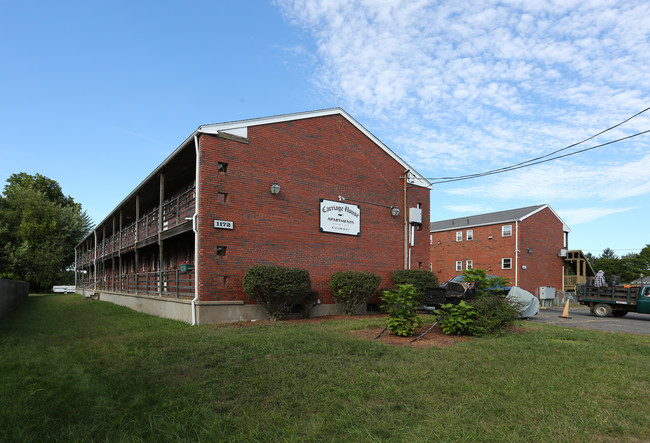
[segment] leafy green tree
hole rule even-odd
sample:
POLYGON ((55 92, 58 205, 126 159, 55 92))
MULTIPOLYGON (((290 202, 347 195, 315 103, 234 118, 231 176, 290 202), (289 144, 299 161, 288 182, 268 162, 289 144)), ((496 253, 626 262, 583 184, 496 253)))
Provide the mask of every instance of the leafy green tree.
POLYGON ((603 270, 608 281, 613 276, 619 276, 622 283, 629 282, 640 277, 650 275, 650 245, 646 245, 639 253, 631 253, 618 257, 611 248, 606 248, 599 257, 587 256, 595 271, 603 270))
POLYGON ((478 268, 463 270, 463 277, 465 282, 475 282, 476 292, 477 296, 484 296, 493 294, 497 294, 503 291, 502 288, 510 284, 507 278, 496 276, 489 276, 486 270, 478 268))
POLYGON ((90 231, 92 224, 88 215, 72 198, 63 194, 57 182, 39 174, 32 176, 25 173, 14 174, 8 179, 0 199, 0 277, 28 281, 33 291, 44 290, 65 279, 66 270, 74 264, 74 247, 90 231))

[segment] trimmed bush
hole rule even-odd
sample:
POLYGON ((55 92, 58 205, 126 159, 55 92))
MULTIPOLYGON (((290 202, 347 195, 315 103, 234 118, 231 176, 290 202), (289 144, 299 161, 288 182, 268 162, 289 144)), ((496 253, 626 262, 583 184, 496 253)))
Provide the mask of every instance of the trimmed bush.
POLYGON ((412 336, 418 328, 422 327, 423 321, 417 313, 417 309, 420 303, 420 297, 415 287, 410 284, 399 284, 395 290, 391 291, 383 291, 381 308, 389 314, 388 329, 394 334, 400 336, 412 336))
POLYGON ((349 315, 357 312, 358 308, 369 300, 378 288, 381 282, 381 277, 371 272, 355 271, 342 271, 331 274, 330 281, 330 286, 332 294, 336 301, 344 306, 344 312, 349 315))
POLYGON ((470 303, 477 315, 470 329, 471 335, 481 336, 498 332, 513 324, 519 317, 519 311, 516 306, 511 305, 504 296, 494 295, 487 295, 471 301, 470 303))
POLYGON ((436 311, 436 315, 443 332, 448 335, 452 335, 470 334, 477 314, 473 306, 472 306, 462 301, 458 304, 443 304, 440 309, 436 311))
POLYGON ((437 277, 433 272, 426 270, 408 270, 402 269, 400 270, 393 271, 393 280, 396 285, 410 284, 414 287, 418 296, 420 297, 419 302, 423 300, 427 289, 439 287, 439 281, 437 277))
POLYGON ((254 298, 259 305, 263 306, 271 320, 279 320, 290 310, 293 305, 303 304, 312 297, 311 282, 309 273, 306 269, 289 267, 262 265, 255 265, 248 269, 243 280, 243 288, 246 294, 254 298))

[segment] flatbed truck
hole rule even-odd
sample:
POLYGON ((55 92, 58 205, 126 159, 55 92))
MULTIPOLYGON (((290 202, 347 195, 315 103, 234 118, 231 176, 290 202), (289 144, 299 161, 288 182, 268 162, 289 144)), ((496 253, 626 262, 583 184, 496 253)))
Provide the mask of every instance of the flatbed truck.
POLYGON ((650 314, 650 285, 628 285, 600 286, 578 285, 576 293, 578 302, 589 307, 592 314, 599 317, 609 317, 607 316, 621 317, 625 316, 628 312, 633 312, 650 314))

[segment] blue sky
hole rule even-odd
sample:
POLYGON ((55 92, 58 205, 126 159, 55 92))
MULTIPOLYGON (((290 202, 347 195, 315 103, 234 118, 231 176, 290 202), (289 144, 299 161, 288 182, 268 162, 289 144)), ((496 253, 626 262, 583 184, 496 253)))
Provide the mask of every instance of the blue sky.
MULTIPOLYGON (((645 1, 468 1, 378 0, 159 2, 70 2, 13 2, 4 4, 0 20, 0 45, 3 63, 0 72, 0 181, 15 172, 41 173, 55 180, 99 222, 199 125, 340 106, 426 177, 458 176, 504 167, 555 151, 591 136, 650 106, 650 5, 645 1)), ((432 221, 544 203, 548 203, 570 227, 569 247, 599 254, 608 246, 621 255, 637 251, 650 242, 650 134, 535 166, 479 179, 436 184, 431 193, 432 221)), ((650 110, 619 127, 563 154, 650 129, 650 110)))

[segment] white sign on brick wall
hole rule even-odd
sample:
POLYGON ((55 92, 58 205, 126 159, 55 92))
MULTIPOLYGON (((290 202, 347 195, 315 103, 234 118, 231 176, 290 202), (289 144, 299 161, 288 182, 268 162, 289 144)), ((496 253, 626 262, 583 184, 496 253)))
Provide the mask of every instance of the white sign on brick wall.
POLYGON ((216 220, 215 218, 214 223, 214 228, 219 229, 234 229, 234 222, 232 221, 216 220))
POLYGON ((333 201, 320 199, 320 231, 348 235, 360 236, 360 207, 356 205, 344 203, 337 201, 333 201))

